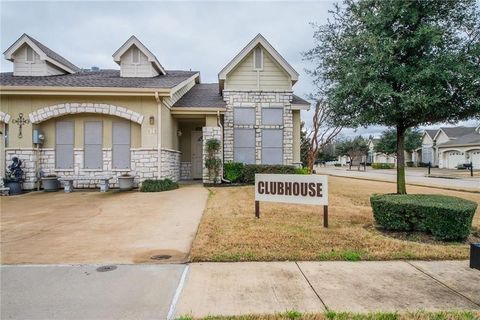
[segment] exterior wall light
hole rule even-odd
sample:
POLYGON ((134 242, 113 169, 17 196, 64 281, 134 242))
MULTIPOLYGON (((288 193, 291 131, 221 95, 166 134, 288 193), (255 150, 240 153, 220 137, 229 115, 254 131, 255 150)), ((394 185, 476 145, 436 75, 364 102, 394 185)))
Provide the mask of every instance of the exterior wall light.
POLYGON ((149 123, 150 125, 154 125, 155 124, 155 120, 154 116, 150 116, 149 119, 149 123))
POLYGON ((183 131, 179 130, 177 132, 177 136, 180 137, 181 137, 183 133, 181 132, 183 131))

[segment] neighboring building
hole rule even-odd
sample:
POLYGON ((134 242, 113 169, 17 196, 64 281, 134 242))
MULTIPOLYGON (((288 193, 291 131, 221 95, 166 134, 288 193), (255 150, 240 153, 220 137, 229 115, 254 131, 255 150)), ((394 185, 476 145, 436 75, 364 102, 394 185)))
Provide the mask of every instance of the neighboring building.
POLYGON ((395 164, 396 162, 396 155, 386 154, 378 152, 375 151, 375 147, 379 140, 378 138, 370 138, 367 144, 368 148, 367 163, 390 163, 395 164))
MULTIPOLYGON (((307 110, 310 106, 308 102, 294 95, 292 87, 298 80, 298 74, 260 33, 218 74, 219 83, 201 84, 199 71, 166 70, 150 50, 133 35, 113 55, 114 61, 120 66, 120 70, 82 70, 32 37, 24 34, 4 54, 6 59, 13 62, 14 73, 0 73, 0 121, 3 138, 0 147, 2 176, 13 155, 23 160, 26 173, 25 189, 34 188, 37 173, 90 177, 111 174, 116 177, 124 173, 134 174, 137 183, 150 178, 195 179, 211 182, 205 164, 205 142, 212 137, 221 140, 222 149, 218 156, 225 161, 240 161, 246 163, 300 165, 300 110, 307 110), (44 136, 43 140, 38 140, 38 133, 44 136)), ((79 187, 94 187, 94 180, 75 185, 79 187)))
POLYGON ((416 162, 428 163, 431 162, 433 166, 437 166, 440 168, 448 168, 452 169, 460 165, 466 164, 471 162, 474 168, 480 168, 480 126, 476 127, 460 127, 443 127, 437 130, 427 130, 423 133, 421 153, 419 153, 416 162))

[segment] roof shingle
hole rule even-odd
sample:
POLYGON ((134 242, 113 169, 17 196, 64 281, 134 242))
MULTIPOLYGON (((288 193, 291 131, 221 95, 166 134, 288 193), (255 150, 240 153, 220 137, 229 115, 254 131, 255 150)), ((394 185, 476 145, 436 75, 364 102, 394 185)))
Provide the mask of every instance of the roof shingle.
POLYGON ((222 96, 219 92, 219 83, 210 83, 208 84, 197 84, 191 89, 187 93, 173 105, 173 107, 198 108, 207 107, 220 108, 224 108, 226 104, 222 96))
POLYGON ((76 72, 80 71, 81 69, 76 66, 72 63, 43 44, 29 35, 25 34, 32 42, 36 45, 50 58, 67 67, 71 69, 76 72))
POLYGON ((173 88, 199 72, 193 71, 167 71, 167 74, 154 77, 148 78, 120 77, 120 70, 100 70, 98 71, 83 71, 73 74, 46 76, 14 76, 12 72, 4 73, 0 73, 0 86, 23 86, 27 87, 31 86, 64 87, 78 87, 131 88, 150 88, 154 89, 163 88, 173 88))

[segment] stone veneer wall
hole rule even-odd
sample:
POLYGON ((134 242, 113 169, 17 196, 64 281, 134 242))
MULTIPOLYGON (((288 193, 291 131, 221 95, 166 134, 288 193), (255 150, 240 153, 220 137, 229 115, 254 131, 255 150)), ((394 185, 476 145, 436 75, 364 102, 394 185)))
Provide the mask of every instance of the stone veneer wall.
MULTIPOLYGON (((129 173, 135 176, 135 185, 138 186, 138 184, 147 179, 156 179, 158 170, 158 153, 156 149, 131 148, 131 162, 130 169, 120 169, 112 170, 112 152, 111 148, 103 148, 103 169, 83 169, 84 151, 82 148, 74 148, 74 169, 55 169, 55 150, 52 148, 40 148, 39 168, 44 175, 51 174, 55 174, 60 177, 69 176, 91 176, 92 178, 100 176, 111 175, 114 177, 111 181, 111 187, 118 187, 117 177, 125 173, 129 173)), ((36 180, 35 165, 37 154, 36 149, 6 149, 6 163, 10 165, 12 156, 18 156, 22 161, 26 179, 23 185, 24 189, 34 189, 36 180)), ((181 154, 178 150, 162 149, 162 174, 161 178, 169 178, 175 181, 180 180, 180 160, 181 154)), ((82 180, 80 183, 74 182, 74 187, 79 188, 98 188, 98 181, 82 180)))
POLYGON ((291 103, 293 96, 291 91, 274 92, 262 91, 223 91, 223 100, 227 103, 224 121, 224 161, 234 161, 234 128, 254 128, 256 140, 256 164, 262 164, 261 153, 261 129, 283 129, 283 164, 288 165, 292 165, 293 161, 293 118, 292 114, 291 103), (256 116, 255 125, 234 125, 234 107, 254 107, 256 116), (262 125, 262 109, 271 107, 283 107, 283 125, 279 126, 275 125, 262 125))
POLYGON ((205 161, 208 155, 206 143, 209 139, 216 139, 220 141, 220 148, 215 157, 221 158, 223 164, 223 157, 222 129, 219 127, 202 127, 203 137, 203 159, 202 163, 203 169, 203 183, 214 183, 215 178, 217 183, 221 182, 221 177, 223 177, 223 165, 220 168, 219 175, 213 179, 209 176, 209 172, 205 165, 205 161))
POLYGON ((190 162, 181 162, 180 165, 180 179, 183 180, 191 180, 192 178, 192 163, 190 162))

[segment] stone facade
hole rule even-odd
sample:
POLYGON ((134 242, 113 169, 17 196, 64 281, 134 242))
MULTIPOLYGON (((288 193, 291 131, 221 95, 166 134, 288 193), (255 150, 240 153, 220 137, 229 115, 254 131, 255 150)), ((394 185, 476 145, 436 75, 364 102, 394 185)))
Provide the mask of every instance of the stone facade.
MULTIPOLYGON (((43 175, 54 174, 60 177, 73 176, 92 177, 92 180, 83 180, 80 182, 74 182, 74 188, 99 188, 99 183, 93 179, 100 176, 112 175, 111 187, 118 187, 118 176, 127 173, 134 175, 135 179, 134 181, 136 186, 146 179, 156 179, 158 171, 158 149, 131 149, 131 162, 130 169, 126 169, 112 170, 112 152, 111 148, 103 148, 103 169, 84 169, 84 150, 81 148, 74 148, 74 169, 59 169, 55 168, 55 150, 52 148, 43 148, 38 151, 35 149, 6 149, 6 163, 9 165, 13 156, 17 156, 23 163, 23 169, 25 173, 25 180, 23 184, 23 189, 34 189, 36 186, 36 167, 37 153, 39 153, 39 158, 38 169, 43 175)), ((161 153, 162 165, 162 173, 160 179, 169 178, 177 182, 180 178, 180 162, 181 152, 174 150, 166 149, 162 149, 161 153)))
POLYGON ((0 111, 0 122, 9 123, 11 116, 8 114, 2 111, 0 111))
POLYGON ((192 178, 192 163, 190 162, 181 162, 180 165, 180 179, 183 180, 191 180, 192 178))
POLYGON ((217 177, 211 177, 207 168, 205 164, 206 159, 208 158, 208 154, 206 142, 211 139, 216 139, 220 141, 220 146, 219 150, 215 155, 215 157, 220 159, 223 164, 223 151, 222 153, 223 148, 222 129, 219 127, 202 127, 203 137, 203 183, 213 183, 215 182, 220 183, 223 176, 223 165, 221 166, 217 177))
POLYGON ((49 106, 39 109, 29 114, 29 118, 32 123, 39 123, 52 118, 68 114, 89 113, 106 114, 123 118, 137 123, 142 124, 144 116, 136 112, 123 107, 108 104, 88 103, 65 103, 63 104, 49 106))
POLYGON ((293 96, 291 91, 223 91, 223 100, 227 103, 224 121, 224 161, 234 161, 234 128, 246 128, 255 129, 255 148, 256 164, 261 164, 262 144, 261 129, 283 129, 283 165, 293 165, 293 118, 292 114, 291 103, 293 96), (234 107, 250 107, 255 108, 255 125, 234 125, 234 107), (262 110, 266 108, 274 108, 283 107, 283 125, 262 125, 262 110))

